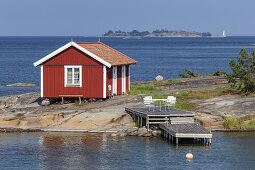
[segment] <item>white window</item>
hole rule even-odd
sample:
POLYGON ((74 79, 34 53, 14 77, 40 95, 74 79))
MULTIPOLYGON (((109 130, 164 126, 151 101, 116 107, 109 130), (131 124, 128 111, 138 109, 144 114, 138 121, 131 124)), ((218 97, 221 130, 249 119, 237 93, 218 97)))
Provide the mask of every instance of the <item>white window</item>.
POLYGON ((82 87, 82 66, 72 65, 68 65, 70 66, 65 66, 65 87, 75 86, 82 87))

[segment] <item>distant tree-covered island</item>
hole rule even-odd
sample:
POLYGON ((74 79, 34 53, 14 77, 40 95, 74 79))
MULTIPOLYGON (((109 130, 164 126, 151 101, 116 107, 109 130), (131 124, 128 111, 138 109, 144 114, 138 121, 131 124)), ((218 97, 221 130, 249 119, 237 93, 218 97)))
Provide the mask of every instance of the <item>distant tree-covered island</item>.
POLYGON ((197 32, 193 31, 175 30, 167 30, 163 29, 159 30, 158 29, 151 32, 147 31, 140 31, 134 30, 130 32, 120 31, 122 30, 114 31, 110 30, 102 35, 102 36, 109 37, 209 37, 213 35, 209 32, 197 32))

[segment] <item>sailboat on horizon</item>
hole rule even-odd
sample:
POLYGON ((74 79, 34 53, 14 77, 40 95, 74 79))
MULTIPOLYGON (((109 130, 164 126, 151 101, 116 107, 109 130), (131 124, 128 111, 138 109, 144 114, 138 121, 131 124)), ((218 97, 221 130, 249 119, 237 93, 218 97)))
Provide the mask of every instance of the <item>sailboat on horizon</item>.
POLYGON ((224 31, 223 30, 222 37, 226 37, 226 32, 224 31))

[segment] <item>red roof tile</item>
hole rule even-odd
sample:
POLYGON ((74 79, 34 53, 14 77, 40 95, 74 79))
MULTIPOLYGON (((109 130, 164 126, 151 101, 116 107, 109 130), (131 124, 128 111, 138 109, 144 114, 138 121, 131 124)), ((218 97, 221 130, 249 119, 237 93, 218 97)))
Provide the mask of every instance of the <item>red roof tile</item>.
POLYGON ((78 44, 82 47, 94 54, 100 58, 104 60, 112 65, 120 65, 135 64, 136 62, 135 60, 129 57, 114 49, 106 45, 101 42, 89 43, 80 43, 80 42, 76 44, 78 44))

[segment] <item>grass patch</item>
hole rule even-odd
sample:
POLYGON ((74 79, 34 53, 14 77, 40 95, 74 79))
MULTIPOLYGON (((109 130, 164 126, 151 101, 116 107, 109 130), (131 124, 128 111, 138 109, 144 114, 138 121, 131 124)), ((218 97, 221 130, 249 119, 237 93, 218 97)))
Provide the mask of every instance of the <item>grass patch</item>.
POLYGON ((74 106, 81 106, 85 105, 85 103, 74 103, 74 106))
POLYGON ((184 110, 193 111, 196 105, 195 103, 190 102, 191 100, 200 99, 207 99, 221 96, 223 95, 232 94, 232 90, 227 88, 225 89, 218 89, 206 90, 194 91, 190 91, 182 93, 176 94, 157 95, 152 95, 152 98, 155 99, 167 99, 168 96, 174 96, 177 98, 177 102, 176 103, 173 107, 177 109, 184 110))
POLYGON ((207 99, 217 97, 228 94, 232 93, 230 89, 212 89, 210 90, 206 90, 194 91, 184 92, 186 93, 175 94, 174 96, 178 98, 187 99, 207 99))
POLYGON ((168 99, 166 98, 170 95, 152 95, 152 98, 155 99, 168 99))
POLYGON ((238 126, 239 129, 255 129, 255 120, 250 121, 248 124, 238 126))
POLYGON ((224 117, 224 126, 226 129, 230 129, 232 127, 236 127, 240 125, 241 121, 237 118, 230 117, 226 117, 225 119, 224 117))
POLYGON ((196 105, 195 103, 186 102, 184 101, 178 101, 175 103, 176 104, 172 106, 175 108, 181 110, 191 111, 194 110, 194 109, 196 105))
POLYGON ((131 90, 127 93, 131 95, 144 94, 148 94, 155 91, 160 90, 159 88, 153 86, 153 85, 141 84, 143 85, 134 86, 136 85, 132 85, 130 86, 131 90))
POLYGON ((183 80, 179 79, 168 79, 167 81, 168 83, 172 83, 183 82, 183 80))
POLYGON ((224 120, 224 127, 227 129, 235 128, 236 129, 255 129, 255 120, 252 119, 255 119, 255 115, 246 115, 248 116, 240 117, 241 118, 225 117, 224 120))

